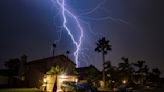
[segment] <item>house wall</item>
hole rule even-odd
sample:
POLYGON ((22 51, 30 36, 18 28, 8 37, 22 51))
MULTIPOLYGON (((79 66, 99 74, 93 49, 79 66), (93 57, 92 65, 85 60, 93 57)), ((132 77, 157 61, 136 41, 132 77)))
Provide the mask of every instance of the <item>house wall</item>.
POLYGON ((26 74, 25 80, 28 85, 28 87, 34 87, 39 88, 43 85, 43 81, 44 73, 41 72, 34 68, 33 69, 29 69, 27 73, 26 74))
POLYGON ((56 75, 46 75, 46 84, 44 86, 46 87, 46 91, 51 92, 53 91, 54 84, 56 81, 56 75))
POLYGON ((46 79, 45 77, 46 80, 44 85, 42 86, 46 86, 44 87, 43 88, 43 89, 49 92, 53 92, 54 82, 55 84, 56 79, 57 79, 57 92, 62 92, 61 85, 62 87, 62 84, 64 81, 75 82, 77 81, 77 76, 65 75, 58 75, 57 78, 56 78, 56 75, 46 75, 46 79), (46 89, 44 88, 46 87, 46 89))

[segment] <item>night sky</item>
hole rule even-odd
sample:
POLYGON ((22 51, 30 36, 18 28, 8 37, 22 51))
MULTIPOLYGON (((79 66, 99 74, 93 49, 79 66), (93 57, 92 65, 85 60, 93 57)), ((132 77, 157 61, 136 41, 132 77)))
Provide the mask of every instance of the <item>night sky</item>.
MULTIPOLYGON (((82 46, 80 54, 80 66, 87 66, 91 64, 95 65, 98 69, 102 70, 102 59, 101 55, 94 51, 96 41, 103 36, 110 40, 110 44, 112 45, 112 50, 106 56, 106 60, 111 60, 112 64, 116 65, 121 61, 121 57, 128 57, 131 62, 134 62, 138 60, 145 60, 147 64, 151 67, 158 67, 163 73, 164 71, 164 27, 164 21, 163 14, 164 8, 162 0, 66 0, 66 7, 76 15, 79 19, 83 27, 84 31, 84 37, 82 46)), ((14 58, 19 57, 23 54, 26 54, 28 57, 28 61, 47 57, 52 56, 52 44, 55 42, 57 45, 55 52, 55 55, 66 54, 67 49, 71 52, 69 56, 74 61, 73 52, 76 49, 72 42, 66 31, 62 29, 62 18, 60 10, 60 7, 52 3, 51 0, 0 0, 0 65, 3 67, 4 62, 10 58, 14 58)), ((79 34, 77 29, 73 26, 72 32, 78 40, 79 34)), ((71 19, 69 25, 70 27, 75 25, 71 19)))

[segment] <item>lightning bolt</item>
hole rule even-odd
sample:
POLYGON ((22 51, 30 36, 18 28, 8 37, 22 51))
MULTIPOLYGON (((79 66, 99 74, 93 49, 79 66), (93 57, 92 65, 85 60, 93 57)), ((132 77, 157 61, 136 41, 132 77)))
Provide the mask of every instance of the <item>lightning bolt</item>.
MULTIPOLYGON (((82 40, 83 36, 83 29, 78 18, 77 16, 76 18, 76 15, 72 13, 72 12, 65 8, 65 0, 55 0, 57 1, 56 2, 60 7, 62 10, 63 25, 63 26, 67 32, 73 42, 73 43, 76 47, 76 49, 74 53, 76 65, 76 67, 77 67, 81 66, 79 64, 79 53, 81 49, 82 40), (67 13, 70 17, 73 17, 71 18, 75 20, 73 21, 75 21, 77 25, 78 31, 80 31, 80 36, 78 41, 76 41, 74 36, 71 32, 71 31, 67 25, 67 16, 66 18, 67 13)), ((53 2, 55 2, 54 0, 50 0, 53 2)))
MULTIPOLYGON (((92 30, 91 24, 85 21, 84 20, 101 21, 108 20, 115 22, 121 23, 124 24, 129 24, 128 22, 123 20, 119 18, 115 18, 111 16, 95 17, 90 17, 84 16, 91 14, 95 12, 99 9, 103 9, 100 11, 109 12, 104 8, 102 6, 107 3, 105 2, 108 0, 103 0, 99 3, 96 6, 96 7, 85 10, 84 13, 78 14, 80 16, 75 15, 70 9, 70 8, 67 7, 66 0, 51 0, 51 1, 55 7, 59 10, 57 14, 62 15, 60 16, 63 20, 62 23, 62 27, 67 33, 71 39, 73 43, 76 47, 76 48, 73 54, 75 58, 76 66, 77 67, 81 66, 79 61, 81 61, 87 64, 89 64, 89 63, 85 61, 94 61, 89 59, 91 59, 87 52, 85 51, 89 51, 88 47, 86 48, 83 47, 83 50, 82 47, 82 41, 84 45, 84 42, 88 44, 86 45, 91 47, 89 48, 94 48, 94 46, 89 46, 93 44, 90 43, 95 41, 95 40, 90 42, 88 39, 90 39, 90 35, 88 33, 90 33, 93 37, 93 33, 95 37, 99 36, 97 37, 101 36, 99 35, 104 36, 101 33, 93 31, 92 30), (73 19, 71 21, 75 21, 74 22, 77 28, 72 30, 69 25, 70 21, 69 20, 70 20, 69 18, 73 19), (71 33, 75 30, 77 30, 75 31, 81 35, 79 37, 77 41, 76 35, 75 35, 71 33), (84 27, 85 25, 85 28, 82 27, 82 23, 84 27), (83 37, 84 35, 85 32, 85 38, 83 37), (85 19, 83 20, 79 20, 81 19, 85 19), (86 33, 87 32, 87 35, 86 33), (87 59, 89 60, 86 60, 87 59)), ((60 34, 59 39, 58 38, 57 42, 60 41, 61 34, 60 34)), ((61 31, 59 32, 61 33, 61 31)))

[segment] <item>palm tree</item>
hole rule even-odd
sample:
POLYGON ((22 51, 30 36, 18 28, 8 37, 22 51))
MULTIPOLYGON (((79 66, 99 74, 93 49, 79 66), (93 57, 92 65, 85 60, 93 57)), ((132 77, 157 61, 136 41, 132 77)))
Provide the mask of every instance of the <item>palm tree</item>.
POLYGON ((100 53, 101 52, 102 53, 103 67, 103 76, 104 88, 105 86, 105 71, 104 69, 105 65, 104 67, 105 60, 105 56, 107 53, 107 52, 111 50, 111 45, 109 45, 109 40, 105 40, 107 39, 104 37, 103 37, 96 42, 97 47, 95 49, 96 52, 100 53))
POLYGON ((142 72, 143 70, 143 66, 144 68, 145 61, 137 61, 137 63, 134 63, 134 67, 135 65, 138 69, 137 72, 142 72))
POLYGON ((131 63, 129 63, 129 59, 124 57, 121 58, 124 62, 119 63, 119 67, 118 67, 121 71, 125 72, 132 73, 134 72, 134 68, 133 68, 131 63))
POLYGON ((158 68, 153 68, 152 71, 153 74, 159 77, 160 77, 161 72, 160 71, 158 68))
POLYGON ((109 60, 105 62, 105 72, 106 74, 110 79, 111 80, 117 81, 119 79, 118 76, 119 78, 117 68, 118 67, 112 66, 111 61, 110 62, 109 60))
POLYGON ((121 58, 124 62, 119 63, 118 68, 120 72, 121 76, 124 76, 121 78, 125 79, 129 79, 127 80, 132 81, 132 77, 134 70, 134 68, 133 68, 131 63, 129 63, 129 59, 124 57, 121 58))
POLYGON ((124 57, 122 57, 121 60, 125 61, 120 63, 119 64, 119 69, 122 71, 127 71, 128 70, 130 66, 129 59, 124 57))
POLYGON ((111 64, 111 60, 110 62, 109 60, 105 62, 104 65, 104 70, 107 76, 109 76, 111 78, 112 71, 113 69, 111 64))
POLYGON ((140 81, 141 85, 143 85, 144 79, 144 75, 146 75, 148 73, 149 69, 147 65, 145 65, 145 61, 141 60, 142 61, 137 61, 137 63, 132 64, 138 68, 139 69, 135 72, 140 76, 140 81))
POLYGON ((105 65, 104 64, 105 68, 105 71, 110 71, 111 67, 112 69, 111 61, 109 60, 104 63, 105 65))
POLYGON ((154 82, 157 82, 155 83, 160 82, 160 75, 161 73, 159 69, 157 68, 153 68, 152 71, 152 73, 154 77, 154 82))

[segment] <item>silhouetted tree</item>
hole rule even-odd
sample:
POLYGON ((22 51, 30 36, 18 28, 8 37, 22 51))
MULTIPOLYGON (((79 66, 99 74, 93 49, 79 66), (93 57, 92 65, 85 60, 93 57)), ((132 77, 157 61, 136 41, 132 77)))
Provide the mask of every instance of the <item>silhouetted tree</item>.
MULTIPOLYGON (((104 69, 106 76, 110 77, 111 78, 112 69, 111 60, 110 62, 109 60, 105 62, 104 65, 104 69)), ((107 79, 106 78, 106 80, 107 80, 107 79)))
POLYGON ((17 58, 13 58, 15 59, 11 59, 5 62, 5 67, 6 67, 10 70, 11 70, 16 74, 18 74, 20 66, 20 60, 17 58))
POLYGON ((118 68, 123 79, 129 79, 127 80, 132 81, 132 77, 134 70, 134 68, 133 68, 131 63, 129 63, 129 59, 124 57, 120 58, 124 61, 118 64, 118 68))
POLYGON ((149 73, 149 69, 148 65, 144 65, 143 71, 146 75, 147 74, 149 73))
POLYGON ((161 72, 160 71, 158 68, 153 68, 152 71, 152 73, 158 77, 160 77, 161 72))
POLYGON ((159 69, 157 68, 153 68, 151 73, 150 78, 152 82, 156 82, 156 83, 160 82, 160 75, 161 73, 159 69))
POLYGON ((108 76, 110 80, 119 81, 119 77, 120 77, 118 73, 117 67, 115 67, 111 65, 111 61, 106 61, 105 64, 105 72, 108 76))
POLYGON ((144 81, 144 76, 145 78, 147 73, 148 74, 149 69, 147 65, 145 65, 145 61, 137 61, 137 63, 132 64, 138 68, 139 69, 135 72, 140 76, 140 82, 142 86, 144 81))
POLYGON ((138 68, 139 69, 135 72, 143 72, 143 68, 144 68, 145 61, 137 61, 137 63, 132 64, 138 68))
POLYGON ((109 60, 105 62, 104 65, 105 71, 110 71, 111 67, 112 69, 111 60, 110 62, 109 60))
POLYGON ((106 86, 105 83, 105 72, 104 68, 105 58, 105 53, 106 55, 108 51, 112 50, 111 47, 111 45, 109 45, 109 40, 108 40, 104 37, 103 37, 96 42, 97 47, 95 49, 96 52, 101 53, 102 53, 103 67, 103 78, 104 86, 106 86))

